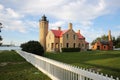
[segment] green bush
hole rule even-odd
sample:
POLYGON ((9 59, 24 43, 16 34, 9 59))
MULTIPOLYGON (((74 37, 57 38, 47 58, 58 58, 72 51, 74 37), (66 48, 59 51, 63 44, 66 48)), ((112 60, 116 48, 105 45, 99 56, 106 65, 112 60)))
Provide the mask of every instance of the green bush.
POLYGON ((87 51, 92 51, 92 49, 87 49, 87 51))
POLYGON ((29 41, 26 43, 21 44, 21 46, 20 46, 22 49, 24 51, 35 54, 43 56, 44 52, 44 49, 43 48, 38 41, 29 41))
POLYGON ((62 52, 80 52, 80 48, 62 48, 62 52))

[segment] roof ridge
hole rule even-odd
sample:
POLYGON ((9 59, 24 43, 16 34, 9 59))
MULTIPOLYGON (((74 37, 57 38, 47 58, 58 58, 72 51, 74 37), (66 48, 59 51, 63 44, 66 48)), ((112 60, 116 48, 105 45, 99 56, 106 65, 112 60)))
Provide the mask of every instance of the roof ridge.
POLYGON ((70 29, 66 30, 61 30, 51 29, 51 30, 55 36, 56 37, 60 37, 68 31, 70 29))

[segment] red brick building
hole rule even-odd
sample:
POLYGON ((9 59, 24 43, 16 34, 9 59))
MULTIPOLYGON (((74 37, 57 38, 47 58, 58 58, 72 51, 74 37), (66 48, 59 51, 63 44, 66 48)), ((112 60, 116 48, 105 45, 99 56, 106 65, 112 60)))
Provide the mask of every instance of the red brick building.
POLYGON ((92 50, 113 50, 113 44, 111 35, 111 31, 109 31, 108 34, 108 40, 104 40, 98 41, 93 45, 92 46, 92 50))

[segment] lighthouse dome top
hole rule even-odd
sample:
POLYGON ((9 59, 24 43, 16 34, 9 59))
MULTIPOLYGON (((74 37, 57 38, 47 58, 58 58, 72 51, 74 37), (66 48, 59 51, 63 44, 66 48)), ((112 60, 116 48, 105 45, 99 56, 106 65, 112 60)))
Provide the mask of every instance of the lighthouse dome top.
POLYGON ((41 21, 47 21, 47 17, 44 15, 43 14, 41 21))

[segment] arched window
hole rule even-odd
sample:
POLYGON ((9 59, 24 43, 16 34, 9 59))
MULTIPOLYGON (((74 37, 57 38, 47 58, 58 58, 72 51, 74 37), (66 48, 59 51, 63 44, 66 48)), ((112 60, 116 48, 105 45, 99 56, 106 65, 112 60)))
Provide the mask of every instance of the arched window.
POLYGON ((69 43, 66 43, 66 47, 69 48, 69 43))
POLYGON ((75 42, 73 45, 74 49, 75 47, 75 42))

